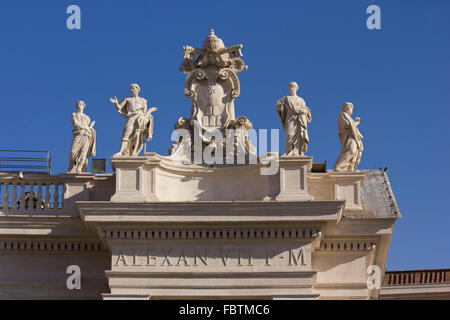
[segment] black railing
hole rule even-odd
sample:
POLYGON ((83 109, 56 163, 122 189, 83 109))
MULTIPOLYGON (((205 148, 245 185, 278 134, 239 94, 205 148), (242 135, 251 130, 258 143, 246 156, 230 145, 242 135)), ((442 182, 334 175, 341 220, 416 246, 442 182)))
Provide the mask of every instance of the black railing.
POLYGON ((50 174, 51 170, 51 159, 49 151, 37 150, 0 150, 0 172, 15 172, 44 173, 50 174))

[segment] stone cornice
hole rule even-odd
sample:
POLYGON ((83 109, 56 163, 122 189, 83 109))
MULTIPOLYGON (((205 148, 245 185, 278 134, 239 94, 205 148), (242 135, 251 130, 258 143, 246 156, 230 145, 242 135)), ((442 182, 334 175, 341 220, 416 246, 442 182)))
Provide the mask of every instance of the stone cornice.
POLYGON ((113 203, 105 201, 80 201, 76 203, 81 217, 85 222, 108 223, 201 223, 209 224, 220 223, 260 223, 326 222, 338 223, 342 216, 344 201, 313 201, 295 202, 285 201, 281 202, 267 201, 207 201, 185 202, 159 202, 137 203, 113 203))
POLYGON ((353 239, 349 238, 343 239, 333 239, 325 238, 320 244, 319 251, 370 251, 376 249, 376 240, 366 239, 353 239))
POLYGON ((33 239, 31 238, 26 240, 22 239, 0 239, 0 251, 22 251, 33 252, 31 251, 59 253, 68 252, 72 253, 95 252, 107 252, 107 250, 101 242, 95 239, 85 239, 81 240, 67 239, 33 239))
MULTIPOLYGON (((173 278, 186 277, 191 278, 195 275, 195 278, 208 278, 212 277, 217 278, 262 278, 269 275, 273 277, 290 277, 297 278, 299 277, 308 278, 315 275, 318 271, 295 271, 259 272, 248 271, 234 272, 228 272, 224 273, 218 272, 209 272, 205 271, 199 272, 185 272, 181 271, 169 273, 165 272, 159 272, 121 271, 107 271, 105 273, 108 279, 112 277, 128 276, 138 278, 150 278, 154 277, 173 278)), ((202 286, 201 284, 197 284, 196 287, 202 286)))
POLYGON ((89 233, 85 226, 79 217, 63 216, 50 216, 46 215, 40 216, 14 215, 15 216, 10 215, 8 216, 0 216, 0 235, 13 236, 44 236, 48 237, 67 236, 74 237, 87 236, 89 233))
POLYGON ((112 240, 116 239, 119 240, 127 239, 144 240, 163 240, 161 239, 180 240, 187 239, 191 240, 220 239, 220 240, 241 239, 309 239, 321 236, 320 227, 304 228, 240 228, 201 228, 181 228, 177 229, 171 228, 133 229, 102 229, 102 235, 105 239, 112 240))
POLYGON ((341 220, 340 224, 336 228, 336 234, 363 235, 373 234, 386 235, 392 235, 393 229, 397 218, 348 218, 344 216, 341 220))

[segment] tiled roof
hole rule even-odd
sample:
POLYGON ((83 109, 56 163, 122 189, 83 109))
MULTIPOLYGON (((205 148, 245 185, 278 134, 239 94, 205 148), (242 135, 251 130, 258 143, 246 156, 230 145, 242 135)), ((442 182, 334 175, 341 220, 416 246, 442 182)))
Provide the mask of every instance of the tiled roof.
POLYGON ((392 191, 389 179, 385 171, 383 170, 360 170, 366 173, 366 177, 365 182, 361 189, 361 197, 363 210, 346 210, 343 216, 350 218, 397 218, 401 217, 397 203, 392 191))
POLYGON ((424 284, 439 284, 450 283, 450 269, 432 269, 428 270, 420 270, 398 271, 386 271, 383 281, 383 286, 409 285, 424 284))

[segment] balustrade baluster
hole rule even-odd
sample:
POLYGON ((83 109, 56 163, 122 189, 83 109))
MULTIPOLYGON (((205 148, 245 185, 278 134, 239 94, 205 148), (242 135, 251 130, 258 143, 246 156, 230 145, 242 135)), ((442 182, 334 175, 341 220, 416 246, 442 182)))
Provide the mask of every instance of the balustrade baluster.
POLYGON ((3 207, 4 209, 9 208, 9 185, 10 184, 6 183, 4 185, 5 190, 4 188, 3 201, 3 207))
POLYGON ((41 207, 42 201, 42 183, 38 183, 37 186, 37 197, 36 208, 38 209, 42 209, 42 205, 41 207))
POLYGON ((54 198, 53 207, 54 209, 58 209, 59 195, 58 187, 59 185, 60 184, 56 183, 53 185, 55 186, 54 191, 54 196, 53 200, 54 198))
POLYGON ((13 192, 11 200, 11 209, 17 209, 18 206, 17 201, 17 183, 13 183, 13 192))
POLYGON ((25 201, 25 189, 26 185, 25 183, 21 183, 21 191, 19 201, 20 199, 20 209, 24 210, 27 206, 28 208, 28 201, 25 201))
POLYGON ((36 205, 35 199, 34 186, 33 182, 29 182, 29 195, 28 199, 30 199, 27 201, 28 205, 27 204, 28 208, 27 209, 31 210, 35 209, 35 203, 36 205))
POLYGON ((61 208, 64 208, 64 198, 67 191, 67 186, 64 184, 62 184, 62 193, 61 200, 62 198, 61 203, 61 208))
POLYGON ((50 189, 51 185, 50 183, 46 183, 46 191, 45 202, 45 206, 46 208, 50 208, 51 207, 50 204, 50 189))

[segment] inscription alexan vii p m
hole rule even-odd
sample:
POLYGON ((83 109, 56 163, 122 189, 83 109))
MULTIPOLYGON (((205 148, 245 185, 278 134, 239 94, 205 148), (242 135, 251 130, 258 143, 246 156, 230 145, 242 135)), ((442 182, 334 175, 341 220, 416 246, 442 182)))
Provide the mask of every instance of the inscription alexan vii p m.
POLYGON ((112 265, 114 269, 132 268, 147 269, 154 271, 179 271, 188 269, 190 271, 239 271, 311 271, 311 255, 310 244, 289 242, 276 245, 253 244, 249 245, 205 245, 183 244, 158 244, 141 246, 121 245, 113 246, 112 265))

